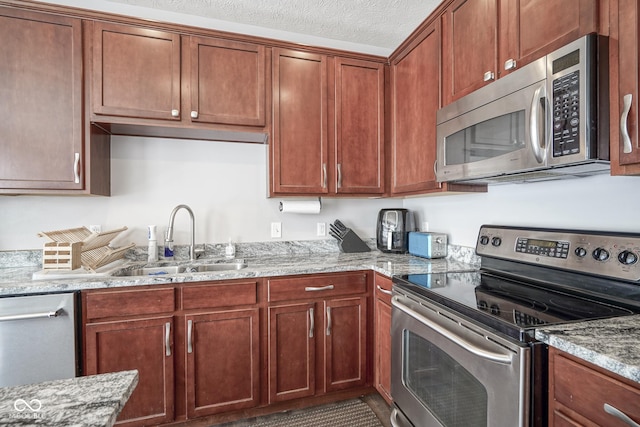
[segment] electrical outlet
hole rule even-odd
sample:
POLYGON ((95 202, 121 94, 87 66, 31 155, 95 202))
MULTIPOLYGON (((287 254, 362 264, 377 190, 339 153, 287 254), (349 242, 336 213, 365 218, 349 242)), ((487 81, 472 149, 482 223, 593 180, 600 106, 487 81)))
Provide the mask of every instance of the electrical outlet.
POLYGON ((326 223, 320 222, 318 223, 317 224, 317 236, 325 236, 326 234, 326 223))
POLYGON ((421 231, 426 232, 430 231, 429 230, 429 223, 426 221, 424 221, 422 222, 421 231))
POLYGON ((271 225, 271 237, 274 238, 281 238, 282 236, 282 223, 280 222, 272 222, 271 225))
POLYGON ((101 225, 89 225, 88 227, 91 232, 94 233, 101 233, 102 230, 101 225))

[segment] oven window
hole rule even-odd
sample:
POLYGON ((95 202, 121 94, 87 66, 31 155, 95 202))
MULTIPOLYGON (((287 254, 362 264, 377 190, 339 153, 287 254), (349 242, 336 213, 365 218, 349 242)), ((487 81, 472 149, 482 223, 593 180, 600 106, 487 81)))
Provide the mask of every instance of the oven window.
POLYGON ((487 427, 487 392, 483 385, 472 375, 447 354, 426 340, 408 330, 404 330, 404 346, 403 381, 405 385, 428 410, 446 427, 487 427))
POLYGON ((525 111, 521 110, 497 117, 474 125, 446 137, 445 146, 445 165, 466 164, 493 158, 521 149, 525 147, 525 111))

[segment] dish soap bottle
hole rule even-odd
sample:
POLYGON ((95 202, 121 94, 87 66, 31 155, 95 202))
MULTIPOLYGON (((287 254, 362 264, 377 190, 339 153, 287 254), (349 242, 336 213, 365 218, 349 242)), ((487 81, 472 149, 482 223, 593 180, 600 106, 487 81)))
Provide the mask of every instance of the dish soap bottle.
POLYGON ((235 257, 235 246, 232 242, 231 238, 230 237, 227 246, 226 244, 225 251, 225 257, 231 259, 235 257))
POLYGON ((156 232, 156 225, 148 225, 148 262, 153 262, 158 261, 158 252, 156 232))

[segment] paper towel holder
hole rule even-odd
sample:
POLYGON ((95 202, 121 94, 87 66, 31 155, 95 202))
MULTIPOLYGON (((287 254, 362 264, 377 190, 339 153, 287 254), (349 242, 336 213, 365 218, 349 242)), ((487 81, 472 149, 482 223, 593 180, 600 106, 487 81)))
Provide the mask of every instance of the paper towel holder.
POLYGON ((279 206, 280 212, 285 213, 317 214, 319 214, 322 208, 322 204, 321 197, 318 197, 317 203, 315 200, 311 201, 280 201, 279 206))

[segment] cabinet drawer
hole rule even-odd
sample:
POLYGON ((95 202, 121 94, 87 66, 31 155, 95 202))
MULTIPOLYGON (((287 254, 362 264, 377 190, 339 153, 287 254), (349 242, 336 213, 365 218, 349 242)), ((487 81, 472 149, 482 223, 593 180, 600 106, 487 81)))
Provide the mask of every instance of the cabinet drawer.
POLYGON ((349 273, 347 274, 335 274, 301 277, 270 279, 268 282, 268 297, 270 302, 277 301, 316 298, 322 298, 329 296, 363 293, 367 291, 367 273, 349 273))
POLYGON ((188 284, 183 287, 181 291, 182 299, 182 309, 188 310, 191 309, 210 308, 256 304, 257 302, 257 281, 241 281, 243 282, 201 284, 195 285, 188 284))
POLYGON ((611 405, 624 413, 635 421, 640 423, 640 389, 615 378, 602 373, 566 357, 552 350, 553 376, 553 400, 574 411, 599 425, 614 426, 625 426, 626 424, 604 410, 604 404, 611 405))
POLYGON ((155 314, 175 311, 175 304, 174 287, 170 288, 156 289, 143 289, 116 291, 94 292, 87 292, 83 297, 86 320, 113 317, 133 316, 155 314))

